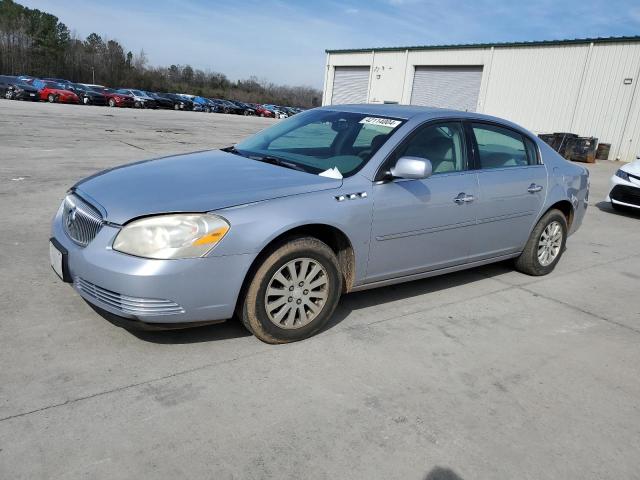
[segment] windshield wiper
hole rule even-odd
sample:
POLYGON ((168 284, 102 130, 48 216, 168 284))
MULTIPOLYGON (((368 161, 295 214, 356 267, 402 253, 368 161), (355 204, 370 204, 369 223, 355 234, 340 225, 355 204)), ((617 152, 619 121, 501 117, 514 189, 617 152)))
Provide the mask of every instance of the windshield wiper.
POLYGON ((292 169, 303 172, 307 172, 304 168, 297 164, 283 160, 279 158, 266 155, 268 156, 255 157, 251 156, 247 157, 252 159, 267 163, 292 169))
POLYGON ((259 161, 270 164, 292 169, 303 172, 307 173, 307 170, 297 164, 283 160, 279 158, 267 155, 263 156, 252 155, 241 152, 234 147, 236 146, 228 146, 219 150, 226 152, 249 158, 253 160, 259 161))
POLYGON ((228 147, 223 148, 219 149, 222 151, 239 155, 241 155, 241 154, 233 145, 228 147))

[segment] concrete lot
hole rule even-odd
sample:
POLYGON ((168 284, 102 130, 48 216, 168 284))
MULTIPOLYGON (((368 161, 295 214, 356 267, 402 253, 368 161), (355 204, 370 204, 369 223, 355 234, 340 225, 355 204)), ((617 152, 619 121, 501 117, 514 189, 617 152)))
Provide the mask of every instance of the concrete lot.
POLYGON ((187 112, 118 110, 103 108, 0 101, 0 478, 5 479, 145 478, 286 479, 622 479, 639 478, 640 462, 640 216, 617 214, 601 203, 609 178, 618 165, 606 161, 592 167, 591 204, 581 230, 568 240, 568 249, 555 272, 544 278, 526 277, 504 263, 428 280, 345 296, 331 328, 311 340, 284 346, 268 346, 247 335, 236 322, 179 332, 132 333, 116 327, 95 313, 70 287, 59 281, 48 265, 49 222, 69 186, 82 177, 111 166, 161 155, 225 146, 273 122, 265 119, 187 112))

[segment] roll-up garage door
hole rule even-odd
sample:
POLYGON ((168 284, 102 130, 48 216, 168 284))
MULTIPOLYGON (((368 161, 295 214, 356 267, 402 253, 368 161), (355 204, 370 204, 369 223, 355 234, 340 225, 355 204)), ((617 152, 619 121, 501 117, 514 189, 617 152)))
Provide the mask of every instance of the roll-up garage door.
POLYGON ((367 102, 370 67, 342 67, 335 67, 332 99, 331 103, 336 104, 365 103, 367 102))
POLYGON ((470 66, 424 67, 418 65, 415 69, 411 99, 411 104, 468 111, 476 111, 482 76, 482 66, 470 66))

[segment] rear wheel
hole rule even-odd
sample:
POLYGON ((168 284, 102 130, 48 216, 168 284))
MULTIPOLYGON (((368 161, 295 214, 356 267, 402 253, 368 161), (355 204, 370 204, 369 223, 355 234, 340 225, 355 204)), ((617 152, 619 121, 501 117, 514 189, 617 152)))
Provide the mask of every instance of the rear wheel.
POLYGON ((552 209, 545 214, 539 221, 533 230, 522 253, 516 260, 516 269, 524 273, 535 276, 545 275, 553 271, 564 251, 566 242, 567 232, 567 221, 565 216, 560 210, 552 209))
POLYGON ((326 244, 315 238, 309 237, 300 237, 287 242, 272 251, 264 260, 255 273, 248 287, 240 313, 243 324, 258 338, 267 343, 286 343, 305 339, 317 333, 331 317, 337 305, 342 289, 342 277, 339 272, 338 262, 334 253, 326 244))

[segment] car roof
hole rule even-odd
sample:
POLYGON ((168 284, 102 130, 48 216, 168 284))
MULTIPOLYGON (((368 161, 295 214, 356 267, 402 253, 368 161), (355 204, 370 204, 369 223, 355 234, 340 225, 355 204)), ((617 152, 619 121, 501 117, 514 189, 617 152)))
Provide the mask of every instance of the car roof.
POLYGON ((501 118, 473 112, 460 111, 451 109, 410 105, 390 104, 346 104, 342 105, 330 105, 319 108, 327 110, 356 113, 368 115, 376 115, 392 117, 408 120, 414 118, 418 118, 422 120, 427 120, 431 118, 463 118, 492 121, 523 130, 523 127, 501 118))

